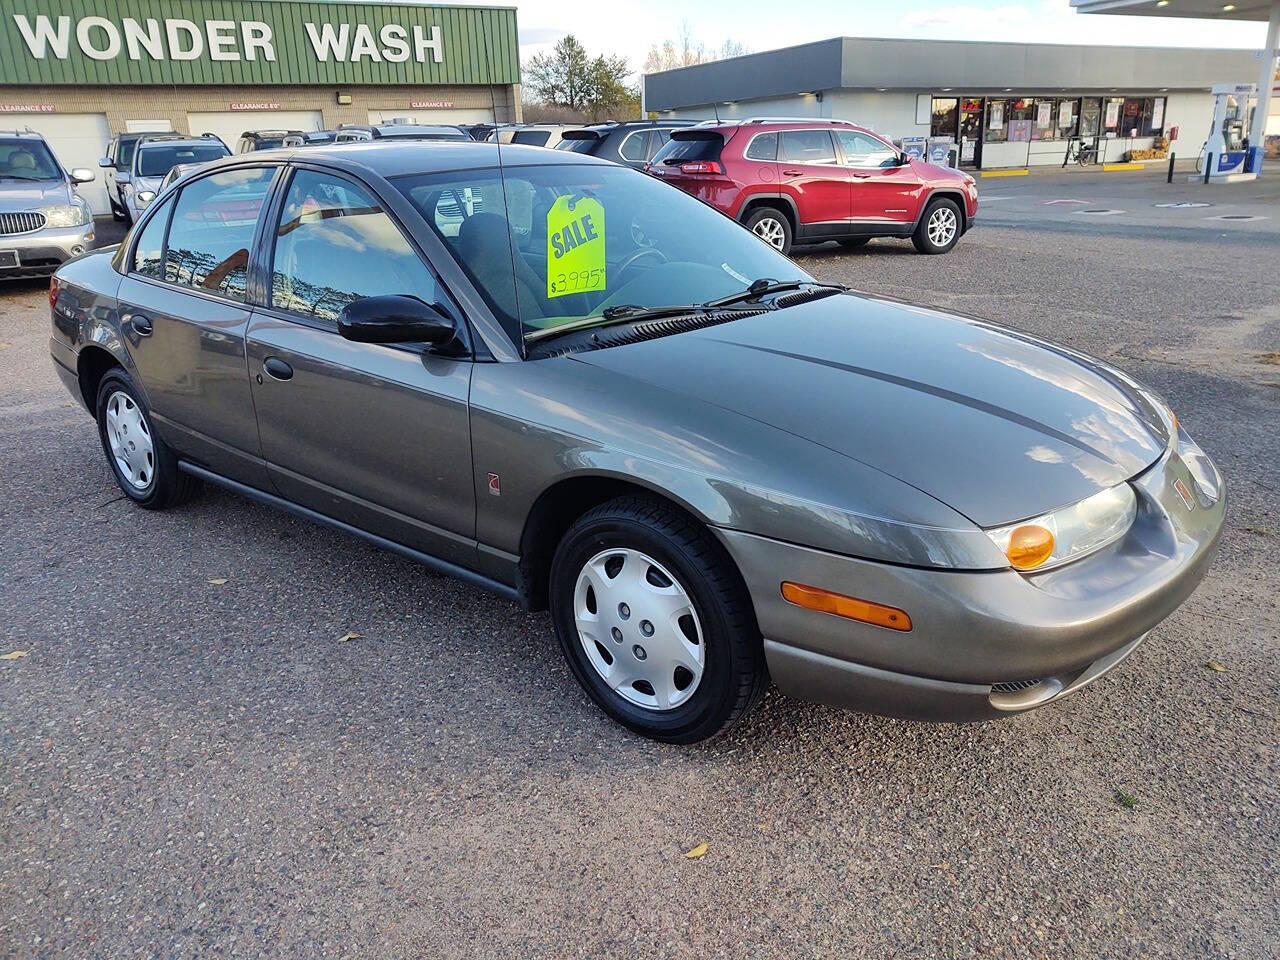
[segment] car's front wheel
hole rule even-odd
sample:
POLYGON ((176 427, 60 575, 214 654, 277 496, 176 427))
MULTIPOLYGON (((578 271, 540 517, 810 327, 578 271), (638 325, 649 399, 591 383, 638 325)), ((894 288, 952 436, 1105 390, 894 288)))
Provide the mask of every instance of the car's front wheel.
POLYGON ((550 605, 558 639, 576 679, 605 712, 635 732, 670 743, 692 743, 717 735, 748 711, 762 695, 767 679, 761 639, 747 591, 726 553, 703 526, 659 501, 624 496, 589 511, 572 524, 555 552, 550 577, 550 605))
POLYGON ((944 197, 932 200, 926 209, 913 235, 913 244, 918 252, 926 254, 940 254, 948 252, 957 242, 961 232, 962 222, 959 206, 952 200, 944 197))
POLYGON ((117 368, 104 375, 98 388, 96 409, 101 443, 111 469, 121 490, 139 506, 150 509, 161 509, 187 501, 198 486, 198 479, 179 471, 175 454, 154 431, 149 412, 136 386, 124 370, 117 368))
POLYGON ((789 254, 793 238, 789 219, 780 211, 773 207, 759 207, 748 216, 744 225, 758 237, 784 255, 789 254))

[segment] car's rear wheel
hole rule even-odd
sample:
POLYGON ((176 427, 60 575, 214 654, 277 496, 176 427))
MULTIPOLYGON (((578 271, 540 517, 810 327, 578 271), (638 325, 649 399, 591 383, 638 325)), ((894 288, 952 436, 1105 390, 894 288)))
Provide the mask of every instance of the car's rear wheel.
POLYGON ((762 240, 783 254, 789 254, 793 238, 789 220, 781 211, 774 207, 759 207, 749 215, 744 225, 762 240))
POLYGON ((124 370, 117 368, 106 373, 99 384, 96 407, 100 439, 110 467, 122 491, 139 506, 150 509, 161 509, 179 504, 189 499, 199 484, 195 478, 179 471, 175 454, 154 431, 149 412, 137 388, 124 370))
POLYGON ((553 559, 550 580, 551 611, 560 645, 578 682, 605 712, 635 732, 665 742, 692 743, 717 735, 748 711, 762 695, 767 679, 761 639, 747 591, 726 553, 703 526, 659 501, 624 496, 604 504, 579 517, 564 535, 553 559))
POLYGON ((954 201, 947 198, 936 198, 929 203, 913 235, 913 244, 918 252, 926 254, 940 254, 948 252, 956 243, 960 235, 962 223, 959 207, 954 201))

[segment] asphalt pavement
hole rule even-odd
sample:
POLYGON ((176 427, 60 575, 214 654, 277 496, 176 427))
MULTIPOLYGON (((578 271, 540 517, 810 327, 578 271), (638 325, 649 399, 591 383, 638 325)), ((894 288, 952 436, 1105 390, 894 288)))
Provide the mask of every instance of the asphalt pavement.
MULTIPOLYGON (((1232 500, 1220 558, 1202 587, 1114 673, 1050 709, 996 723, 961 726, 898 722, 798 703, 775 693, 731 736, 695 749, 661 746, 628 735, 592 707, 561 660, 546 614, 530 614, 385 552, 213 489, 178 511, 148 514, 125 502, 111 480, 91 421, 57 382, 47 354, 48 310, 42 283, 0 287, 0 654, 26 653, 0 662, 0 955, 19 957, 754 957, 1263 958, 1280 956, 1280 804, 1280 570, 1280 237, 1246 223, 1197 221, 1181 231, 1117 214, 1088 223, 1034 196, 1047 183, 984 183, 983 222, 947 257, 918 257, 904 241, 876 241, 851 254, 831 245, 797 255, 820 278, 999 321, 1107 358, 1156 386, 1227 476, 1232 500)), ((1116 205, 1140 185, 1099 178, 1090 195, 1116 205)), ((1249 205, 1276 224, 1280 206, 1264 199, 1249 205)))

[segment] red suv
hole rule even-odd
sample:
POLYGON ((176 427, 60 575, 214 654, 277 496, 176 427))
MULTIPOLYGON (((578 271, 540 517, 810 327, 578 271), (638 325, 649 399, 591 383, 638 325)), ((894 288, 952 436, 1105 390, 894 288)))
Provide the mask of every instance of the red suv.
POLYGON ((753 119, 735 122, 708 124, 672 131, 671 140, 646 166, 646 171, 732 216, 785 255, 793 243, 834 240, 855 248, 878 236, 911 237, 918 252, 934 254, 947 252, 972 224, 977 212, 977 188, 973 176, 913 159, 873 132, 844 121, 753 119))

